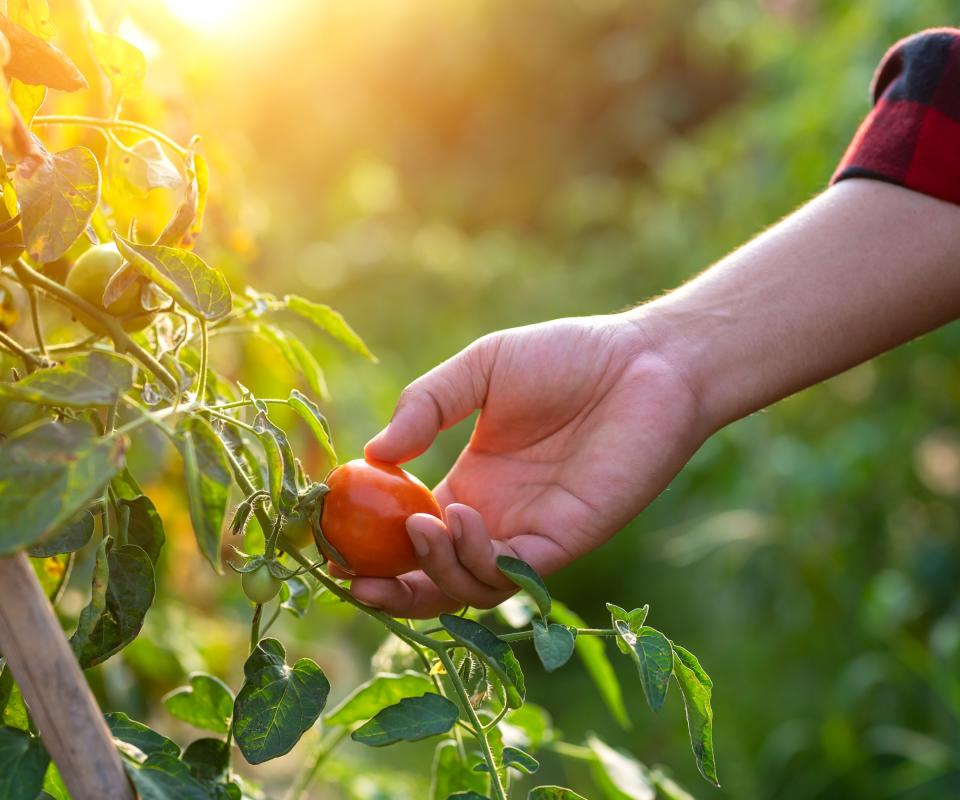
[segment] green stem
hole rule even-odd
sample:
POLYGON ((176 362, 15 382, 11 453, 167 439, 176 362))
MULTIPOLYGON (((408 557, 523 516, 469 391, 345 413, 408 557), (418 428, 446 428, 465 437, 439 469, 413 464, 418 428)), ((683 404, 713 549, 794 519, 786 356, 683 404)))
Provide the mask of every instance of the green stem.
POLYGON ((250 642, 250 652, 252 654, 260 640, 260 624, 262 616, 263 606, 262 604, 257 604, 254 613, 251 623, 250 642))
POLYGON ((465 686, 449 654, 445 649, 441 648, 436 651, 448 674, 460 699, 464 711, 468 717, 481 750, 481 754, 489 771, 491 787, 494 793, 494 800, 508 800, 500 778, 486 732, 483 725, 470 702, 465 686))
POLYGON ((37 292, 31 285, 26 288, 30 310, 33 329, 36 341, 37 349, 42 356, 46 356, 47 352, 45 344, 40 321, 39 304, 37 292))
POLYGON ((185 157, 188 151, 167 135, 147 125, 129 120, 117 119, 107 119, 95 117, 75 115, 42 115, 33 118, 32 125, 36 126, 57 125, 74 125, 105 130, 120 129, 133 130, 145 133, 161 141, 180 155, 185 157))
POLYGON ((43 290, 67 306, 91 316, 101 324, 113 340, 118 351, 129 353, 167 386, 175 398, 179 396, 180 388, 173 376, 149 353, 137 344, 123 329, 119 320, 94 306, 65 287, 29 267, 24 261, 17 260, 15 269, 25 288, 32 286, 43 290))
POLYGON ((208 340, 207 321, 202 317, 199 318, 200 336, 200 366, 199 385, 197 394, 197 398, 201 404, 205 402, 208 364, 208 340))
POLYGON ((253 399, 248 399, 208 405, 206 408, 212 410, 226 410, 253 405, 256 402, 261 402, 265 404, 288 405, 288 399, 270 398, 257 398, 255 402, 253 399))
POLYGON ((23 347, 14 339, 4 332, 0 331, 0 346, 4 347, 22 360, 28 372, 32 372, 34 369, 41 368, 46 365, 43 361, 35 356, 23 347))
POLYGON ((349 733, 348 728, 344 727, 334 733, 330 734, 322 739, 315 754, 312 758, 312 763, 307 766, 295 782, 286 796, 285 800, 300 800, 315 777, 320 767, 333 751, 349 733))
POLYGON ((216 417, 256 435, 257 433, 256 429, 252 426, 242 421, 228 415, 220 413, 209 407, 205 407, 204 410, 216 417))
MULTIPOLYGON (((606 629, 584 628, 582 629, 575 629, 577 636, 590 636, 613 637, 617 635, 617 631, 613 629, 606 629)), ((533 630, 528 631, 524 631, 499 635, 500 639, 507 642, 513 642, 533 639, 533 630)))
POLYGON ((278 618, 281 612, 282 604, 278 602, 276 607, 267 621, 262 627, 260 635, 265 636, 278 618))

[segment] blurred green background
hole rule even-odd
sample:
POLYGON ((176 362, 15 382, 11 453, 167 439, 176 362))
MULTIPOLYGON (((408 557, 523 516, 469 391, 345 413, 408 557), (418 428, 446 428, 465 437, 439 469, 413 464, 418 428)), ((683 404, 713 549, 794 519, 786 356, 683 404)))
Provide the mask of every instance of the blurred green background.
MULTIPOLYGON (((836 0, 348 0, 211 3, 96 3, 101 17, 142 46, 150 58, 150 98, 127 106, 127 117, 152 119, 182 140, 199 131, 213 171, 213 201, 200 254, 263 291, 294 291, 341 309, 382 360, 378 366, 362 364, 317 341, 334 397, 327 407, 342 455, 353 457, 387 418, 402 386, 486 331, 550 318, 618 310, 677 285, 821 190, 868 106, 868 84, 874 67, 892 41, 923 27, 957 24, 957 5, 946 0, 847 2, 836 0)), ((630 660, 617 659, 634 725, 624 732, 610 718, 578 663, 545 680, 526 652, 532 700, 551 708, 556 724, 574 742, 593 731, 648 764, 664 764, 696 798, 807 800, 818 798, 946 798, 960 794, 960 330, 956 324, 732 426, 711 439, 663 496, 611 543, 548 581, 553 592, 594 624, 604 624, 604 600, 630 607, 651 603, 653 624, 698 654, 714 681, 715 738, 722 790, 711 789, 697 776, 676 697, 656 717, 647 710, 630 660)), ((186 514, 169 500, 166 601, 148 616, 147 636, 98 671, 103 704, 143 715, 188 669, 209 668, 236 681, 248 610, 231 579, 208 576, 191 546, 186 514)), ((380 631, 331 605, 283 628, 294 649, 320 661, 339 694, 364 679, 380 631)), ((410 750, 386 753, 346 749, 341 759, 363 764, 363 777, 317 784, 317 798, 424 797, 410 750), (410 789, 390 770, 410 769, 410 789)), ((296 381, 269 347, 252 342, 216 353, 265 394, 296 381)), ((413 467, 429 483, 440 479, 470 432, 460 425, 413 467)), ((540 778, 579 785, 578 771, 548 756, 540 778)), ((281 783, 303 757, 301 749, 258 774, 281 783)), ((414 756, 425 770, 427 749, 414 756)))

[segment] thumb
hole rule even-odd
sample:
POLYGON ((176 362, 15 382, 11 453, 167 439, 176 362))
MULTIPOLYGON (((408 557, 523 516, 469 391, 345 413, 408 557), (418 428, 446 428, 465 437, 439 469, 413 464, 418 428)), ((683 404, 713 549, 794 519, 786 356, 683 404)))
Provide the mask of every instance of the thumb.
POLYGON ((369 459, 402 464, 425 452, 440 431, 457 423, 478 408, 486 394, 488 372, 484 366, 485 339, 478 341, 425 374, 406 387, 401 394, 392 418, 387 427, 368 442, 365 448, 365 456, 369 459))

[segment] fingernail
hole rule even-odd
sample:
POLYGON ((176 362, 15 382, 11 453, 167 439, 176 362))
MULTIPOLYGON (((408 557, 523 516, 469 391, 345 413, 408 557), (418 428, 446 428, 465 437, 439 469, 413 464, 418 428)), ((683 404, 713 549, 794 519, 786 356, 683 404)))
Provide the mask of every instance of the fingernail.
POLYGON ((454 541, 459 541, 462 535, 462 523, 458 515, 454 512, 447 512, 447 524, 454 541))
POLYGON ((408 526, 408 536, 410 539, 417 556, 421 558, 429 555, 429 544, 425 536, 419 531, 408 526))

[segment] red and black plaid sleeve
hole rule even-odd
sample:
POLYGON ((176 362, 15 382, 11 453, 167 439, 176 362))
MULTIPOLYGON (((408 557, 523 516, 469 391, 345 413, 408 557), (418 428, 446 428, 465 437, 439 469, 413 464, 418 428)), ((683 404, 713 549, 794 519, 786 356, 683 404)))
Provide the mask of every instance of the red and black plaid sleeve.
POLYGON ((943 28, 921 32, 899 42, 891 48, 880 63, 872 84, 873 108, 860 127, 834 174, 832 182, 853 178, 871 178, 896 184, 960 205, 960 29, 943 28))

